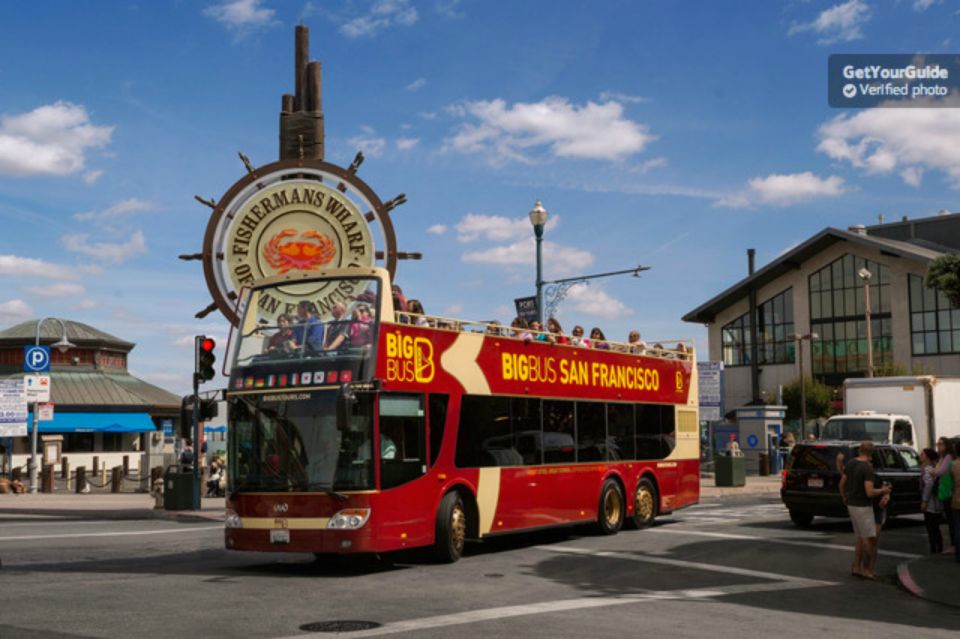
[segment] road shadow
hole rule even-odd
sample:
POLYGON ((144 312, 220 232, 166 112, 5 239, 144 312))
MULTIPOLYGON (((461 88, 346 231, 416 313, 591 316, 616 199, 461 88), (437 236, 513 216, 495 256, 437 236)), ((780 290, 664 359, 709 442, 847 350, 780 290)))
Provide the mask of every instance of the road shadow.
POLYGON ((636 541, 625 537, 623 542, 608 550, 625 556, 665 558, 706 564, 721 571, 700 569, 694 566, 669 566, 617 557, 560 553, 534 564, 528 574, 573 588, 587 596, 610 596, 640 594, 646 591, 708 589, 744 583, 757 584, 773 584, 777 581, 760 576, 738 575, 722 572, 723 565, 834 583, 830 585, 751 592, 688 600, 690 605, 723 602, 775 611, 894 624, 918 628, 960 631, 960 610, 918 599, 899 589, 890 570, 890 562, 881 562, 888 570, 882 583, 853 578, 849 574, 849 556, 830 550, 783 554, 783 549, 770 544, 747 544, 739 540, 719 540, 681 544, 652 555, 637 550, 636 541))

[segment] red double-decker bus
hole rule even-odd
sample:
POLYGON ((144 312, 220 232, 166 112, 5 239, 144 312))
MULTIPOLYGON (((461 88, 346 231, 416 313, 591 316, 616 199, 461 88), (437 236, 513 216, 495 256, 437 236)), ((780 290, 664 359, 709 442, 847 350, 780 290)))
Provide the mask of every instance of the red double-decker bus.
POLYGON ((225 544, 231 550, 331 553, 380 552, 431 545, 440 561, 456 561, 462 554, 465 541, 521 530, 592 522, 602 533, 615 534, 624 525, 644 528, 660 515, 699 501, 699 434, 694 350, 629 353, 623 344, 584 348, 523 339, 498 327, 394 314, 388 274, 381 269, 352 269, 266 279, 241 296, 240 324, 234 336, 228 400, 229 478, 225 544), (302 301, 290 303, 292 292, 302 301))

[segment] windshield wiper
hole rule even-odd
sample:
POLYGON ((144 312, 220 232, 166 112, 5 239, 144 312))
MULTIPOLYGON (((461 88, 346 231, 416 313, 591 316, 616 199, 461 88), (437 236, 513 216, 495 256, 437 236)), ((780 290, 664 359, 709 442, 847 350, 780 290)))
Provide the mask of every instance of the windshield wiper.
MULTIPOLYGON (((316 490, 336 498, 341 501, 345 501, 348 499, 347 495, 338 492, 333 489, 331 484, 316 482, 307 484, 301 488, 307 491, 316 490)), ((297 485, 296 489, 300 489, 301 487, 297 485)))

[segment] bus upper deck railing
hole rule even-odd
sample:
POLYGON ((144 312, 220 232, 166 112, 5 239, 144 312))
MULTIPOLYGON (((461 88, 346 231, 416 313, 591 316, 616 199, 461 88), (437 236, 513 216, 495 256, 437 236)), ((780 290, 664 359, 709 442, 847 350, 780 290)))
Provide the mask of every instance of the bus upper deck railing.
POLYGON ((426 328, 431 328, 456 332, 471 332, 504 338, 548 343, 575 348, 591 348, 613 352, 683 360, 695 358, 692 340, 682 339, 660 340, 651 346, 643 342, 637 343, 628 343, 577 337, 566 335, 561 336, 549 332, 505 326, 497 322, 464 320, 460 319, 398 311, 394 315, 397 323, 426 328), (661 342, 677 343, 674 348, 662 347, 661 342), (557 342, 560 337, 564 338, 566 342, 557 342))

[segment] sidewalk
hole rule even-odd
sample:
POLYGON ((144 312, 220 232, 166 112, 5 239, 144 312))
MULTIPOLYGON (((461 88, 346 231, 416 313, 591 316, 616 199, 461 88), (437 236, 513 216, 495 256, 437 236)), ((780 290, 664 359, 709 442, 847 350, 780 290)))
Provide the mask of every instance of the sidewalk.
POLYGON ((746 476, 746 485, 737 487, 715 487, 715 477, 713 473, 701 473, 701 490, 700 497, 702 501, 708 501, 720 499, 725 496, 763 494, 779 494, 781 486, 781 479, 779 475, 762 476, 746 476))
POLYGON ((154 508, 154 499, 146 493, 93 493, 87 494, 65 493, 16 495, 10 494, 0 494, 0 526, 3 518, 14 516, 107 520, 162 519, 185 521, 224 521, 225 498, 202 498, 201 511, 168 511, 154 508))
POLYGON ((960 607, 960 589, 957 585, 958 564, 955 560, 954 553, 933 555, 903 563, 898 566, 898 581, 907 590, 913 594, 924 599, 938 603, 955 607, 960 607))

